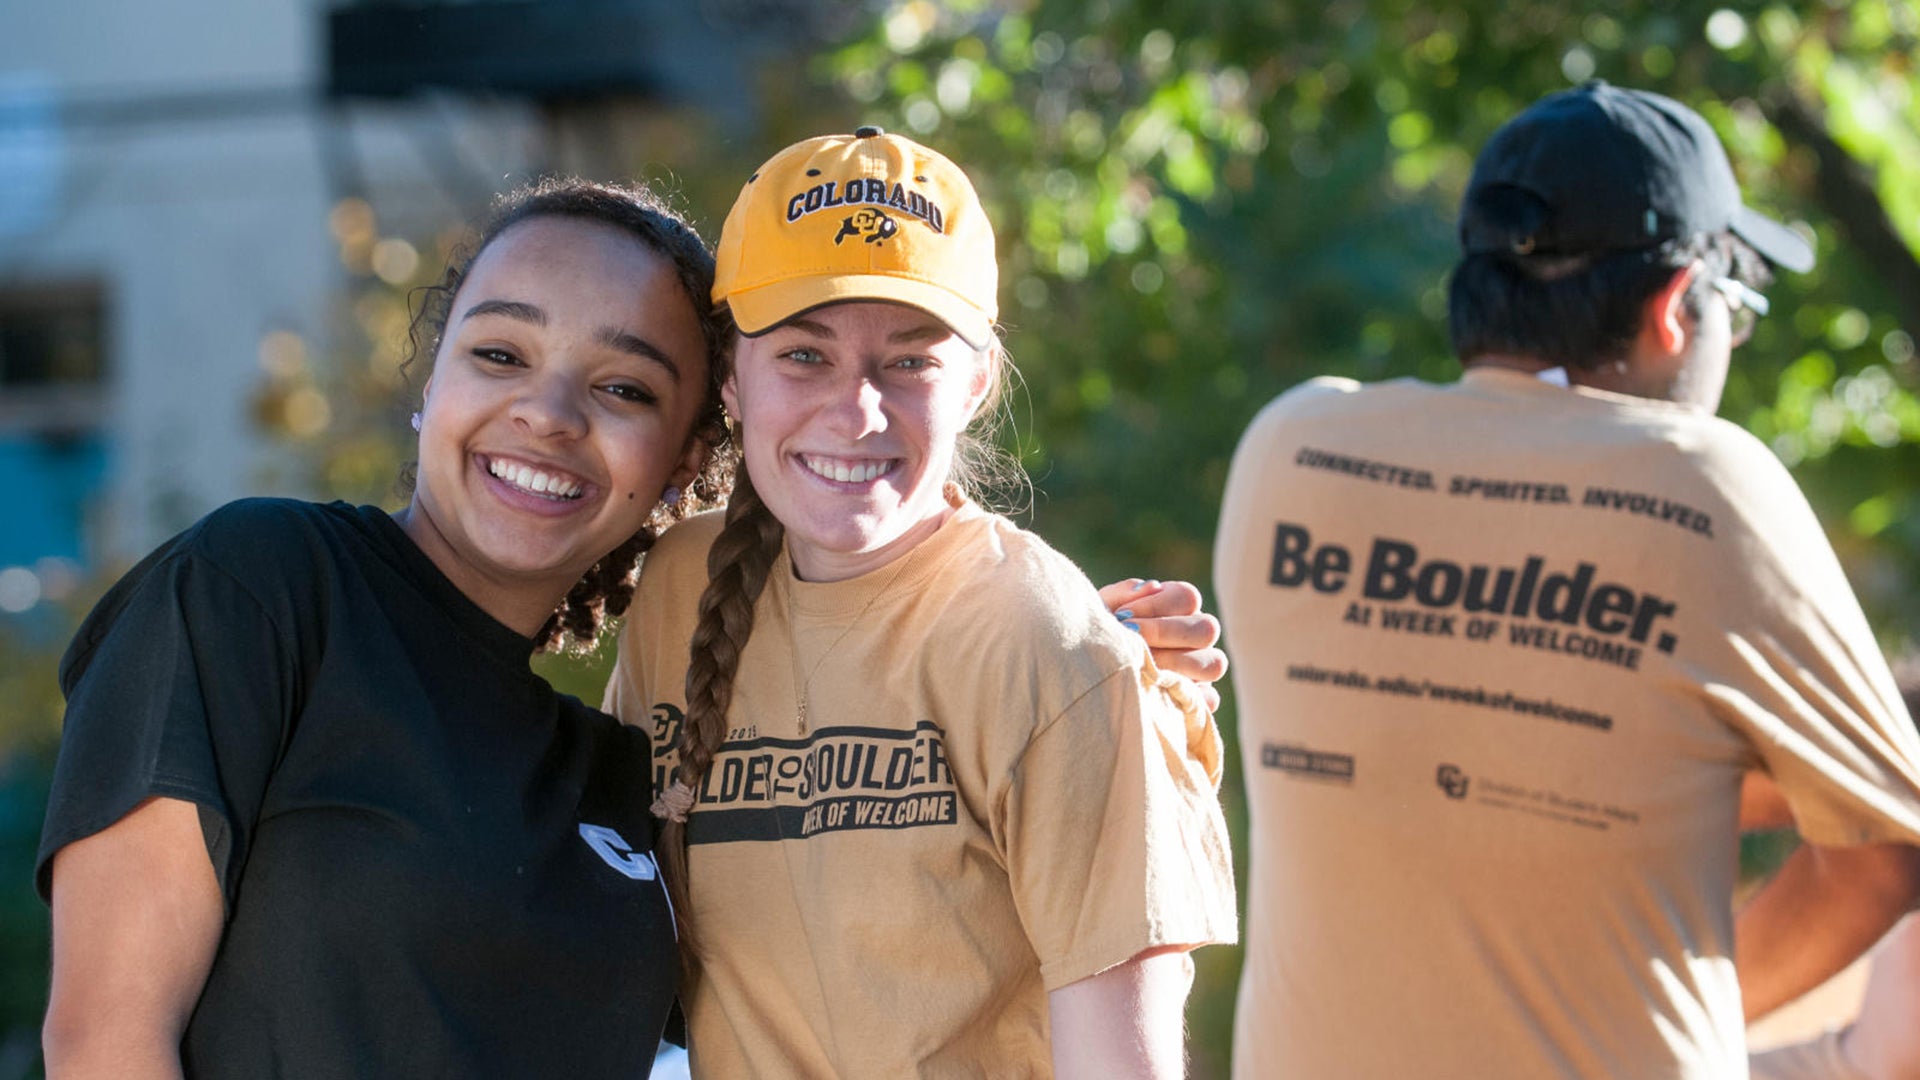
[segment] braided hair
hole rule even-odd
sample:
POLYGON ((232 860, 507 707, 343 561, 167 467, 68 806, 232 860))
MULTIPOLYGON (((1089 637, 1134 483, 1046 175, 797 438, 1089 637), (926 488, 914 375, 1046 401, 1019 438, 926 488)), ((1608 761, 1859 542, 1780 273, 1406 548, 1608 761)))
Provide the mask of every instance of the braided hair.
MULTIPOLYGON (((686 713, 677 738, 678 760, 673 780, 696 792, 724 741, 735 674, 753 627, 755 607, 783 544, 784 528, 755 491, 742 457, 736 465, 724 525, 708 552, 709 582, 700 599, 685 684, 686 713)), ((685 820, 665 818, 655 846, 681 926, 681 945, 691 954, 699 949, 689 918, 689 862, 685 820)))
MULTIPOLYGON (((714 276, 714 257, 686 219, 646 186, 589 181, 576 178, 546 178, 500 196, 476 242, 455 252, 439 283, 415 290, 418 303, 409 325, 409 351, 402 368, 411 381, 416 364, 432 365, 443 342, 455 296, 480 253, 512 226, 535 218, 556 217, 600 223, 620 229, 672 263, 684 293, 698 316, 706 349, 708 377, 705 398, 692 435, 710 447, 705 466, 678 502, 657 506, 641 529, 595 563, 571 588, 534 637, 537 649, 583 653, 593 650, 608 620, 624 613, 632 599, 639 557, 651 547, 659 532, 678 519, 726 499, 732 462, 719 390, 723 373, 721 356, 729 331, 711 316, 710 293, 714 276)), ((410 465, 403 471, 400 483, 403 493, 411 493, 417 469, 410 465)))

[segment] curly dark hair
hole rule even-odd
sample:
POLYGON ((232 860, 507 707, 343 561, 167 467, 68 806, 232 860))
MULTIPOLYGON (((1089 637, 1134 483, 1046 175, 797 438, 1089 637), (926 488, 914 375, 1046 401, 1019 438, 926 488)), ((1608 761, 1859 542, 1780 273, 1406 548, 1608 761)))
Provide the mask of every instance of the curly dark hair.
MULTIPOLYGON (((677 503, 658 506, 641 530, 596 562, 570 590, 534 637, 538 649, 579 654, 593 650, 610 619, 623 614, 632 598, 639 560, 663 528, 694 512, 724 503, 730 490, 734 456, 719 392, 725 369, 722 349, 729 341, 725 325, 714 318, 710 297, 714 274, 714 256, 686 219, 646 186, 548 177, 499 196, 488 221, 475 240, 455 251, 439 283, 415 290, 407 356, 401 368, 411 382, 422 364, 429 374, 445 333, 455 296, 477 258, 496 239, 516 224, 535 218, 558 217, 601 223, 623 230, 670 261, 700 324, 707 355, 708 386, 693 434, 710 448, 706 464, 677 503)), ((411 494, 416 478, 416 466, 408 465, 399 481, 403 493, 411 494)))

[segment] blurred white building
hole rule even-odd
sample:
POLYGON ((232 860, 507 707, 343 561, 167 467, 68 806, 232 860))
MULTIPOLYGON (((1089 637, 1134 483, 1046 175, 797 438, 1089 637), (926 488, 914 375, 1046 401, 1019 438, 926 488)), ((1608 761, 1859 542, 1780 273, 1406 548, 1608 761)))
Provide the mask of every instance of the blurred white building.
POLYGON ((401 4, 303 0, 68 0, 9 6, 0 31, 0 612, 19 609, 62 578, 61 567, 127 560, 225 500, 282 486, 275 448, 249 417, 280 331, 325 345, 331 301, 347 277, 328 215, 347 198, 365 199, 385 235, 427 237, 480 210, 491 192, 542 171, 604 172, 632 156, 636 118, 663 111, 703 117, 717 138, 753 142, 751 70, 770 50, 795 49, 791 32, 805 5, 774 0, 479 0, 401 4))

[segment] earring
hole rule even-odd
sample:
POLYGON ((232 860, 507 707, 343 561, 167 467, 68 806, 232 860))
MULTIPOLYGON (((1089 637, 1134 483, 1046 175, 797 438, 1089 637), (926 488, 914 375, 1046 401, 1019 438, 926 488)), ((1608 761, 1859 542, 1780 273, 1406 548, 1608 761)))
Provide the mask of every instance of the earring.
POLYGON ((421 431, 422 427, 422 417, 420 412, 416 411, 411 414, 410 421, 410 425, 413 431, 417 433, 421 431))
POLYGON ((677 504, 680 500, 682 496, 681 490, 675 486, 669 485, 663 491, 661 495, 661 501, 664 505, 671 506, 677 504))

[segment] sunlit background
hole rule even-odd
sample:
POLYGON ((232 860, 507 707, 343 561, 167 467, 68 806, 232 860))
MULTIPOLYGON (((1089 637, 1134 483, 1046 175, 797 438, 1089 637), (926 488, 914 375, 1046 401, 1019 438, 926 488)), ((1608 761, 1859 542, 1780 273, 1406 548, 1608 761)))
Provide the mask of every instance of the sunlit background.
MULTIPOLYGON (((545 172, 646 179, 672 193, 711 237, 746 172, 787 141, 872 122, 919 137, 967 166, 1000 229, 1003 321, 1025 380, 1007 438, 1036 481, 1029 523, 1102 579, 1130 572, 1207 581, 1212 527, 1228 458, 1241 426, 1272 395, 1314 373, 1451 378, 1442 318, 1455 206, 1476 149, 1501 121, 1541 94, 1596 76, 1673 95, 1703 111, 1728 143, 1750 200, 1816 238, 1820 268, 1772 287, 1773 313, 1739 354, 1723 414, 1765 438, 1807 487, 1890 651, 1920 637, 1920 363, 1920 110, 1914 71, 1920 0, 1780 4, 1226 0, 805 3, 801 0, 489 0, 405 4, 272 0, 65 0, 9 5, 0 22, 0 1080, 38 1074, 37 1029, 46 994, 46 917, 29 877, 60 710, 54 663, 84 609, 133 559, 221 502, 261 492, 395 505, 394 477, 406 458, 408 289, 433 279, 493 193, 545 172)), ((1206 949, 1190 1018, 1197 1076, 1225 1074, 1237 953, 1206 949)), ((562 685, 596 698, 603 661, 547 669, 562 685)))

